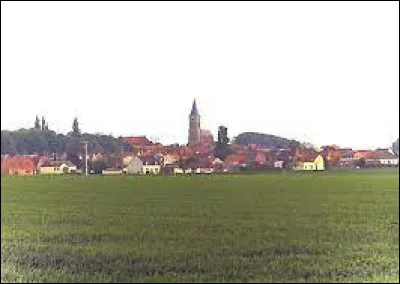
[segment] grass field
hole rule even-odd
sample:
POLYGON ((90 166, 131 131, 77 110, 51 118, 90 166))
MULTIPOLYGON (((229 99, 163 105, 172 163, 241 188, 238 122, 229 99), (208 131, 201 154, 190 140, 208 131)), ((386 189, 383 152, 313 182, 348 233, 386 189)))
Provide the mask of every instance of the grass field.
POLYGON ((188 281, 211 282, 319 282, 399 282, 399 175, 398 170, 309 173, 275 173, 263 174, 178 177, 75 177, 69 176, 1 177, 1 282, 148 282, 181 282, 188 281))

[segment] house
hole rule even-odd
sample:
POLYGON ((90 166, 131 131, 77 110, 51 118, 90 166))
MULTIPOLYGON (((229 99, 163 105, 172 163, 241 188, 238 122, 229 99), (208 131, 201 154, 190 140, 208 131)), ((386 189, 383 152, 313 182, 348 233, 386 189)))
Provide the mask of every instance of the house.
POLYGON ((359 150, 355 152, 353 156, 354 158, 354 159, 358 160, 362 159, 367 160, 375 160, 376 156, 376 152, 371 150, 359 150))
POLYGON ((151 144, 152 142, 149 140, 148 140, 146 136, 133 136, 129 137, 122 137, 121 140, 125 143, 130 144, 136 146, 146 146, 151 144))
POLYGON ((354 157, 354 152, 352 149, 348 148, 346 149, 338 149, 339 155, 339 160, 338 167, 343 168, 353 168, 357 165, 355 165, 356 160, 354 157))
POLYGON ((103 158, 103 157, 102 153, 98 152, 99 153, 93 153, 91 157, 92 158, 88 158, 93 162, 96 162, 102 160, 103 158))
POLYGON ((261 152, 257 152, 257 153, 254 160, 256 164, 261 165, 265 165, 266 163, 266 158, 265 154, 264 154, 261 152))
POLYGON ((36 166, 33 159, 29 157, 17 156, 6 156, 8 157, 3 157, 1 161, 1 174, 4 175, 31 175, 36 174, 36 166))
POLYGON ((139 157, 135 156, 131 158, 129 162, 123 170, 123 172, 127 173, 128 174, 138 174, 142 172, 143 172, 143 162, 139 157))
POLYGON ((399 158, 398 158, 387 149, 379 149, 374 152, 376 152, 376 156, 375 157, 379 162, 380 165, 385 166, 398 166, 399 162, 399 158))
POLYGON ((298 161, 296 165, 295 170, 312 171, 321 171, 325 170, 325 165, 323 157, 319 154, 312 160, 298 161))
POLYGON ((174 174, 183 174, 184 172, 185 171, 181 168, 174 168, 174 174))
POLYGON ((225 158, 224 163, 225 168, 229 170, 230 171, 237 171, 243 169, 247 166, 248 158, 246 154, 244 153, 234 153, 229 155, 225 158))
POLYGON ((102 175, 121 175, 123 172, 123 170, 116 168, 108 168, 103 170, 102 171, 102 175))
POLYGON ((124 155, 122 159, 122 162, 124 166, 127 166, 135 156, 130 154, 126 154, 128 155, 124 155))
POLYGON ((224 161, 227 166, 236 166, 241 165, 246 163, 246 158, 247 158, 245 154, 238 154, 234 153, 229 155, 225 158, 225 161, 224 161))
POLYGON ((163 164, 164 166, 169 165, 171 165, 179 161, 179 156, 175 154, 166 154, 165 156, 164 154, 163 160, 163 164))
POLYGON ((57 161, 49 160, 47 161, 42 163, 39 169, 40 174, 59 174, 72 173, 76 173, 77 171, 77 166, 72 163, 73 162, 67 161, 57 161))
POLYGON ((224 161, 220 160, 222 159, 216 158, 211 162, 211 163, 214 169, 214 171, 218 172, 222 172, 224 169, 224 165, 225 165, 224 161))
POLYGON ((275 161, 274 164, 274 168, 278 168, 282 169, 283 167, 284 161, 278 160, 279 161, 275 161))
POLYGON ((143 156, 145 157, 140 157, 143 163, 142 170, 142 174, 160 174, 161 170, 161 165, 159 160, 153 156, 143 156))
POLYGON ((200 143, 203 144, 211 144, 215 141, 214 140, 212 133, 209 130, 201 129, 200 132, 200 143))

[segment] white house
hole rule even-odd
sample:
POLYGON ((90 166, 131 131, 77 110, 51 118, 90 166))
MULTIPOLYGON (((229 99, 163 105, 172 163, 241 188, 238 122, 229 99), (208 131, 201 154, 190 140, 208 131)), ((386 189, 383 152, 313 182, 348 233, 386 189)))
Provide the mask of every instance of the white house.
POLYGON ((179 157, 175 156, 177 155, 166 154, 165 156, 164 154, 163 161, 163 165, 171 165, 179 161, 179 157))
POLYGON ((376 153, 376 158, 379 162, 381 165, 388 166, 398 166, 399 162, 399 158, 397 157, 392 153, 387 150, 377 150, 376 153))
POLYGON ((123 170, 123 172, 127 173, 128 174, 138 174, 143 172, 143 162, 139 157, 135 156, 131 158, 129 162, 123 170))
POLYGON ((161 170, 161 166, 159 160, 156 158, 152 156, 149 156, 145 157, 141 157, 142 163, 143 161, 142 174, 160 174, 161 170))
POLYGON ((183 174, 184 172, 182 168, 174 168, 174 174, 183 174))
POLYGON ((42 174, 59 174, 77 172, 77 166, 73 164, 69 161, 50 161, 52 160, 45 162, 39 167, 39 172, 42 174))
POLYGON ((274 166, 275 168, 279 168, 282 169, 283 167, 283 161, 278 161, 280 160, 274 162, 274 166))

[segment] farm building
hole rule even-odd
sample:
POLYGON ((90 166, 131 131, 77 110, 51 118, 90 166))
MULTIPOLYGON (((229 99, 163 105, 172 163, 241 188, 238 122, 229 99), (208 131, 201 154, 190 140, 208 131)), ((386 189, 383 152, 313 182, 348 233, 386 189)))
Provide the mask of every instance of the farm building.
POLYGON ((57 161, 49 160, 45 162, 43 162, 39 168, 40 175, 41 174, 59 174, 72 173, 77 172, 77 166, 72 163, 73 162, 67 161, 57 161))
POLYGON ((322 156, 318 154, 313 160, 309 161, 310 160, 302 161, 297 162, 295 169, 295 170, 312 171, 321 171, 325 170, 325 165, 324 160, 322 156))
POLYGON ((143 163, 141 159, 139 157, 135 156, 131 158, 129 162, 126 166, 123 171, 128 174, 138 174, 142 172, 143 168, 143 163))

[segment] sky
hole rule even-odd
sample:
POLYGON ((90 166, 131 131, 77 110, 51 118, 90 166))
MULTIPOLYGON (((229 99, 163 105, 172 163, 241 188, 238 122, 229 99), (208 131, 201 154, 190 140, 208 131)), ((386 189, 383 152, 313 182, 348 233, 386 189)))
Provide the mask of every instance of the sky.
POLYGON ((111 134, 115 136, 145 135, 161 143, 186 143, 188 134, 188 117, 194 97, 201 116, 201 127, 210 130, 216 136, 219 125, 225 125, 231 138, 245 131, 261 132, 309 142, 319 146, 335 144, 343 147, 364 148, 388 147, 399 135, 399 2, 320 2, 1 2, 1 130, 33 127, 35 116, 44 116, 52 130, 65 133, 71 130, 73 118, 78 117, 82 132, 111 134))

